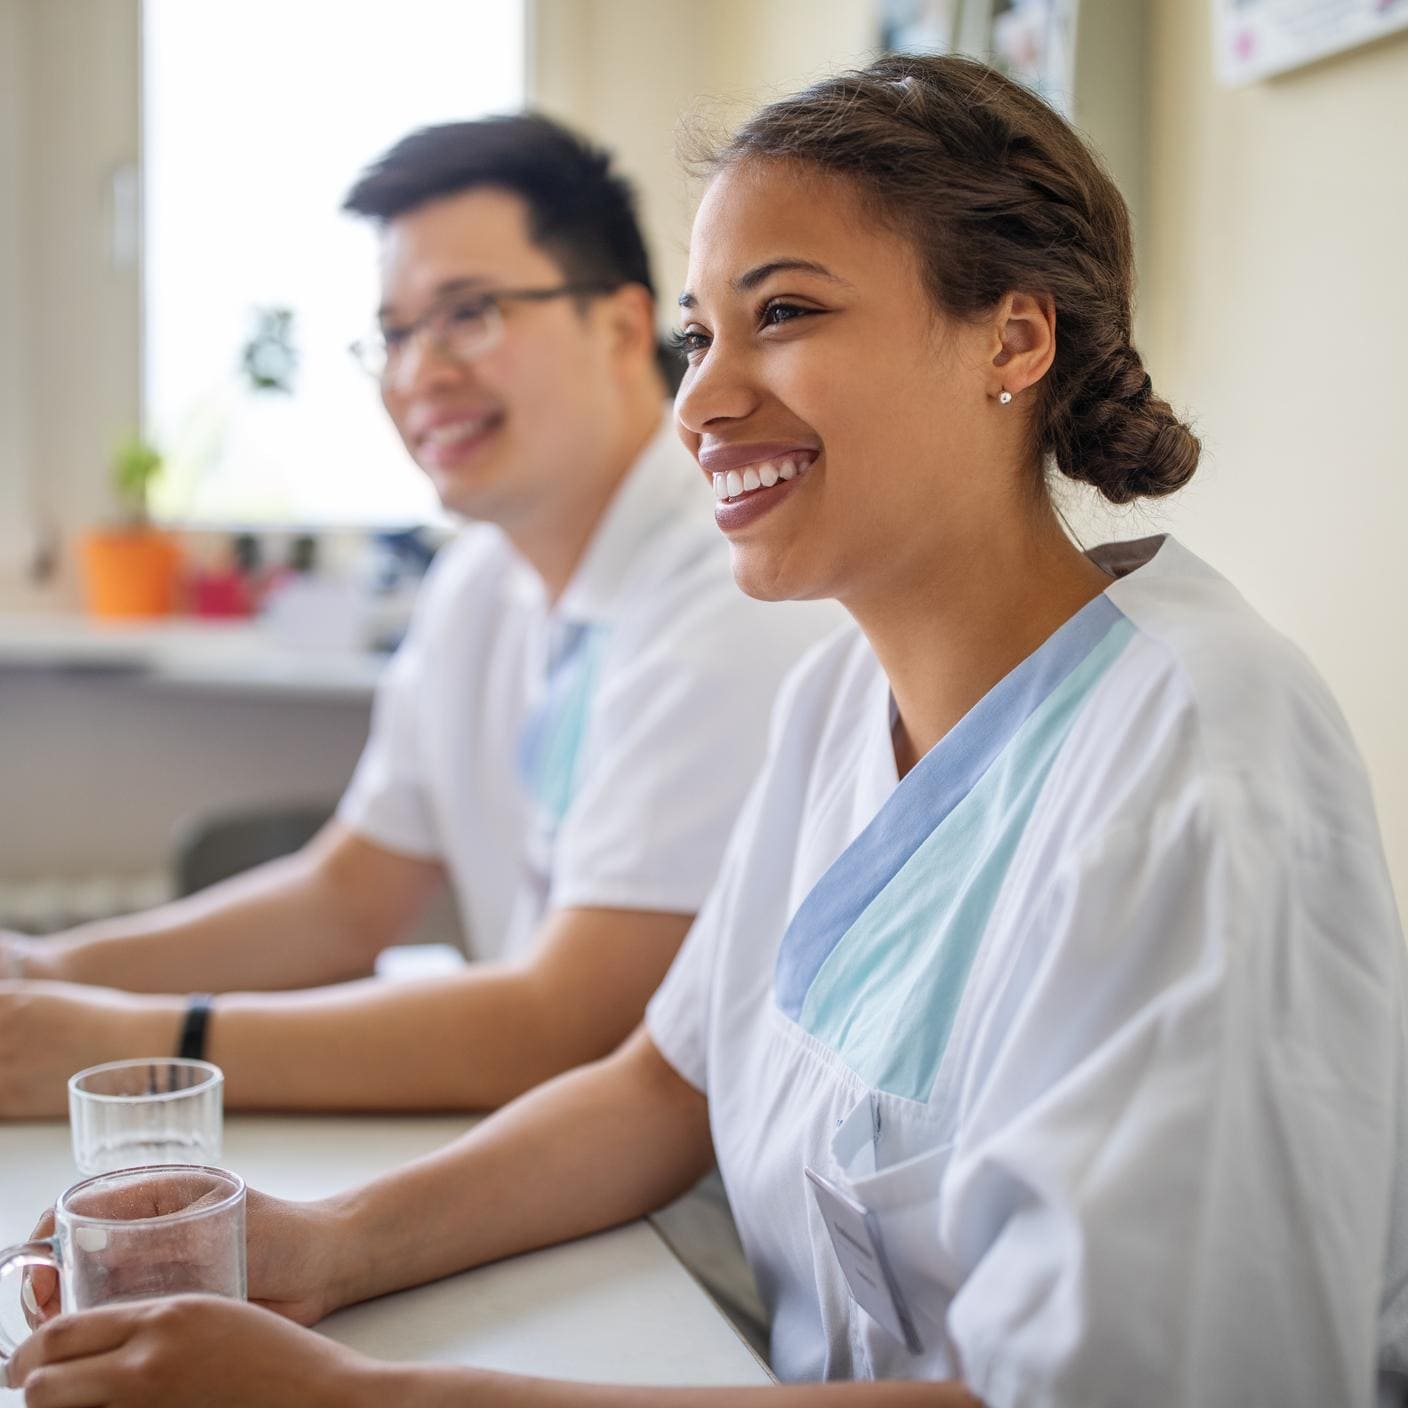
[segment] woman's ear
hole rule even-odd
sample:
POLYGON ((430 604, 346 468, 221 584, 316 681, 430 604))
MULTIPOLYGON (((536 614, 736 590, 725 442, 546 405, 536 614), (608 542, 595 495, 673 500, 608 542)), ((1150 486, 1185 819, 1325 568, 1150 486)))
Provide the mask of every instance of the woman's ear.
POLYGON ((999 305, 993 322, 995 350, 992 360, 994 384, 990 393, 995 396, 1004 391, 1014 395, 1038 382, 1050 368, 1055 355, 1056 313, 1053 299, 1047 294, 1035 295, 1013 292, 1005 295, 999 305))

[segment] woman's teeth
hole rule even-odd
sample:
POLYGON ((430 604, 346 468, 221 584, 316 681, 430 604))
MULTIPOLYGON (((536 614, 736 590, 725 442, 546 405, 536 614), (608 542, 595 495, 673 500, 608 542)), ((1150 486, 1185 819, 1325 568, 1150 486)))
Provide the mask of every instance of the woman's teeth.
POLYGON ((749 466, 742 471, 731 471, 713 474, 713 486, 716 500, 722 502, 765 488, 772 488, 780 481, 787 481, 805 473, 811 462, 801 458, 785 458, 775 461, 766 461, 749 466))

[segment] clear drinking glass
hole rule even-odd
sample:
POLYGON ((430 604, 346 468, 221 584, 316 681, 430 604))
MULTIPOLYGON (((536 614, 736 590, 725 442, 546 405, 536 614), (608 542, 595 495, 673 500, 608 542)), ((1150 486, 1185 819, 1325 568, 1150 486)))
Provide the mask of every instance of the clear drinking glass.
POLYGON ((205 1061, 169 1058, 146 1058, 106 1063, 77 1073, 68 1081, 71 1133, 74 1158, 80 1174, 94 1174, 146 1165, 184 1163, 210 1165, 221 1161, 223 1075, 219 1068, 205 1061))
MULTIPOLYGON (((59 1273, 61 1307, 66 1313, 120 1301, 198 1292, 244 1300, 246 1293, 245 1234, 245 1185, 239 1177, 221 1169, 187 1165, 165 1165, 105 1173, 86 1179, 63 1192, 54 1210, 54 1235, 0 1251, 0 1278, 23 1268, 48 1267, 59 1273)), ((0 1330, 0 1363, 17 1347, 0 1330)))

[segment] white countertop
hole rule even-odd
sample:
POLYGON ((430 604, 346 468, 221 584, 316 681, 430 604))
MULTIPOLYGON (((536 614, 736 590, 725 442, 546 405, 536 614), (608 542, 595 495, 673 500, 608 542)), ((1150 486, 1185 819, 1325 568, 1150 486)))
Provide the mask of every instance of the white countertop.
POLYGON ((313 647, 281 641, 257 622, 175 617, 151 621, 103 622, 77 614, 0 612, 0 670, 32 670, 129 676, 159 686, 328 698, 366 699, 371 693, 387 657, 367 651, 313 647))
MULTIPOLYGON (((512 1372, 607 1382, 710 1385, 767 1383, 770 1378, 751 1350, 647 1224, 636 1223, 580 1241, 523 1256, 339 1312, 318 1328, 334 1339, 379 1358, 417 1362, 460 1363, 512 1372)), ((442 1145, 472 1123, 467 1117, 344 1118, 340 1117, 229 1117, 226 1122, 224 1163, 256 1187, 289 1198, 311 1198, 351 1186, 442 1145)), ((62 1188, 76 1181, 65 1123, 0 1124, 0 1246, 25 1240, 38 1216, 62 1188)), ((11 1327, 18 1312, 13 1278, 4 1278, 0 1312, 11 1327)), ((0 1390, 2 1408, 19 1408, 20 1394, 0 1390)))

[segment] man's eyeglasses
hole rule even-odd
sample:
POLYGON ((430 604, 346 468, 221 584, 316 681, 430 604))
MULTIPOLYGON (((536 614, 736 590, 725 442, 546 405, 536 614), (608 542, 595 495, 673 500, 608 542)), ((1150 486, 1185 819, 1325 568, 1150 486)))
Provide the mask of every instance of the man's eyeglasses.
POLYGON ((549 288, 504 290, 460 296, 440 303, 403 327, 381 326, 350 345, 350 353, 370 376, 382 382, 394 377, 401 359, 417 337, 424 335, 437 352, 457 362, 467 362, 491 350, 502 340, 504 329, 502 304, 513 301, 541 302, 567 296, 584 296, 610 293, 617 286, 601 283, 571 283, 549 288))

